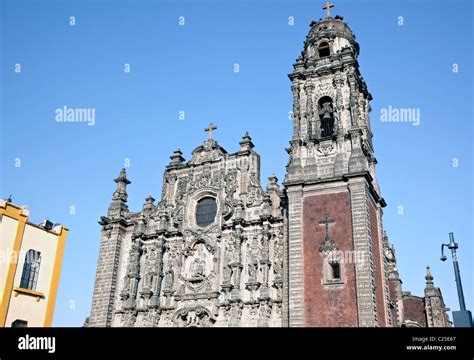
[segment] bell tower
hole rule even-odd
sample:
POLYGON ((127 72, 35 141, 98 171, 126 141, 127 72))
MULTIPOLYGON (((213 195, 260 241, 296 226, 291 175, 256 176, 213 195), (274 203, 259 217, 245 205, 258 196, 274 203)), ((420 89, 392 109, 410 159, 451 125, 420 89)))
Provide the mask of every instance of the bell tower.
POLYGON ((382 208, 386 205, 376 181, 375 165, 369 116, 371 95, 360 73, 358 64, 359 46, 353 33, 341 16, 331 17, 329 11, 331 4, 326 3, 327 17, 310 23, 310 30, 304 43, 304 48, 294 65, 294 70, 289 76, 293 97, 293 132, 290 144, 285 184, 288 200, 288 236, 286 265, 288 270, 288 322, 288 326, 390 326, 389 299, 385 253, 382 231, 382 208))

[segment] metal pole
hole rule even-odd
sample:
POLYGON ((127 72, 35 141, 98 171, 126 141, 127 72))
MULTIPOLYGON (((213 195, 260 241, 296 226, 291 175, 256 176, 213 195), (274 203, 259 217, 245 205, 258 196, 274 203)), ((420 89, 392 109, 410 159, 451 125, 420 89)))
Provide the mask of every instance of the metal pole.
POLYGON ((451 249, 452 255, 453 264, 455 276, 455 279, 457 287, 458 297, 461 311, 466 311, 465 301, 462 286, 461 278, 456 250, 458 247, 454 240, 454 236, 452 232, 450 233, 449 234, 450 242, 448 247, 451 249))

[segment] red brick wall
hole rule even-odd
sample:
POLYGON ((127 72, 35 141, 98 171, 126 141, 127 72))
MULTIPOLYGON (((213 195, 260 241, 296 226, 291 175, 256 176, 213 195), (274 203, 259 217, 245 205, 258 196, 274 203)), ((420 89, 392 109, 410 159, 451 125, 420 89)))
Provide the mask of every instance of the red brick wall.
POLYGON ((426 327, 426 319, 425 312, 424 299, 417 297, 412 296, 408 296, 403 298, 403 303, 404 307, 403 312, 404 316, 404 320, 409 320, 418 322, 421 326, 426 327))
POLYGON ((392 322, 392 326, 397 327, 401 326, 398 322, 399 321, 398 317, 397 308, 398 304, 396 299, 397 293, 398 280, 396 281, 389 281, 389 293, 390 299, 394 305, 394 306, 391 310, 392 322))
POLYGON ((387 326, 386 321, 386 310, 385 306, 386 302, 384 298, 384 294, 383 271, 380 249, 381 248, 378 229, 378 223, 374 204, 370 202, 369 205, 370 212, 371 232, 373 259, 375 274, 376 295, 377 317, 379 326, 387 326))
POLYGON ((329 214, 336 222, 330 226, 330 234, 339 250, 346 251, 353 251, 352 226, 352 218, 349 191, 305 197, 303 207, 303 238, 304 260, 304 308, 305 326, 332 327, 354 327, 358 325, 357 307, 355 281, 355 263, 342 263, 341 267, 344 283, 338 287, 323 285, 323 257, 318 250, 325 237, 325 226, 318 223, 324 218, 325 214, 329 214))
POLYGON ((389 283, 390 299, 393 303, 394 302, 396 301, 396 292, 397 290, 396 285, 397 285, 395 281, 390 281, 389 283))

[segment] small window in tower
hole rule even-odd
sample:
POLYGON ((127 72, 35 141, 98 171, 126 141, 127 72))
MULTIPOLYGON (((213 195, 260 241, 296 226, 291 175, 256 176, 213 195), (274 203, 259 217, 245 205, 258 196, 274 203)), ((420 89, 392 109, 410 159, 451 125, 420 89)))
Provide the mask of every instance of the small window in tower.
POLYGON ((332 263, 330 264, 331 268, 331 278, 334 280, 339 279, 341 278, 340 269, 340 265, 337 263, 332 263))
POLYGON ((327 57, 330 55, 330 51, 329 44, 326 42, 322 42, 318 47, 319 57, 322 58, 327 57))
POLYGON ((206 197, 199 200, 197 204, 196 211, 196 219, 197 225, 201 227, 205 227, 213 223, 215 219, 217 211, 217 204, 215 199, 211 197, 206 197))

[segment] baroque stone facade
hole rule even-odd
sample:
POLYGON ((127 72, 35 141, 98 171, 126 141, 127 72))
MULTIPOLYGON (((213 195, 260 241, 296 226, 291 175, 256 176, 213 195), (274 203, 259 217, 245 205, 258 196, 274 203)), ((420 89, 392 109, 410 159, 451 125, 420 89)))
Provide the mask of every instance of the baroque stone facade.
POLYGON ((116 181, 118 185, 108 216, 102 218, 102 246, 97 279, 90 325, 111 326, 282 326, 283 248, 284 238, 283 195, 275 176, 270 177, 266 190, 260 186, 260 159, 249 135, 245 133, 237 153, 229 154, 211 137, 193 151, 191 160, 185 163, 181 152, 176 149, 165 172, 161 200, 157 205, 151 196, 147 198, 142 211, 138 213, 129 213, 126 204, 126 185, 130 183, 123 168, 116 181), (199 199, 214 199, 216 204, 214 219, 208 226, 199 226, 196 211, 199 199), (113 265, 107 258, 117 258, 113 265))
MULTIPOLYGON (((359 47, 352 32, 340 16, 329 16, 312 24, 301 54, 289 75, 293 96, 293 132, 288 150, 289 159, 282 189, 274 175, 270 177, 265 189, 260 186, 260 159, 248 134, 241 139, 239 151, 230 154, 212 138, 212 123, 208 129, 210 138, 192 152, 192 158, 186 162, 180 150, 175 151, 164 173, 161 200, 157 203, 150 195, 139 212, 128 211, 126 187, 129 183, 124 168, 115 180, 117 187, 107 215, 101 218, 102 237, 89 326, 163 327, 250 326, 400 326, 400 315, 403 311, 403 295, 397 290, 396 261, 382 225, 384 201, 377 183, 369 116, 371 96, 359 71, 358 61, 359 47)), ((429 297, 435 314, 446 314, 440 294, 429 297)), ((426 326, 446 326, 443 322, 427 321, 426 326)))

